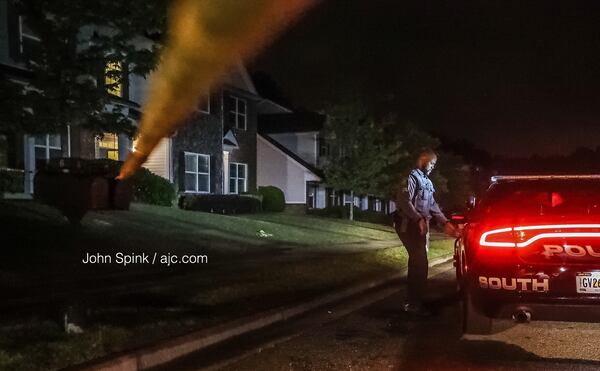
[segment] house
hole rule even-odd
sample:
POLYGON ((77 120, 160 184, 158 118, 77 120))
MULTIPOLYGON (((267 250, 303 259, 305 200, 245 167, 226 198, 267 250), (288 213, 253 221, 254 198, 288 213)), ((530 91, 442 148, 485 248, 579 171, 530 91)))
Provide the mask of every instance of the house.
MULTIPOLYGON (((257 104, 261 101, 244 66, 240 63, 234 68, 221 86, 212 90, 210 96, 198 104, 197 110, 172 137, 163 139, 144 165, 153 172, 174 183, 180 193, 191 193, 236 194, 255 191, 257 183, 256 143, 257 123, 257 104)), ((25 193, 33 193, 33 178, 36 171, 51 158, 74 157, 89 159, 106 158, 116 160, 124 160, 129 152, 135 149, 135 141, 120 133, 106 133, 97 138, 84 128, 67 126, 59 132, 34 136, 0 129, 0 168, 23 172, 25 193)), ((23 59, 29 49, 42 40, 28 29, 23 17, 12 12, 8 0, 0 0, 0 72, 10 79, 26 86, 31 74, 25 67, 23 59)), ((105 65, 106 75, 98 77, 99 86, 106 86, 106 93, 111 96, 111 105, 120 109, 131 119, 137 122, 149 83, 145 77, 129 72, 118 63, 111 62, 105 65), (122 80, 116 82, 109 76, 116 72, 123 72, 122 80)))
POLYGON ((322 167, 327 163, 329 150, 326 137, 323 131, 325 120, 325 116, 311 112, 294 112, 271 101, 263 100, 259 105, 257 146, 258 166, 258 185, 275 185, 283 190, 288 205, 301 206, 308 209, 347 205, 351 203, 363 210, 368 210, 380 212, 392 212, 395 208, 394 202, 370 195, 355 196, 353 201, 349 192, 339 192, 327 186, 323 176, 322 167))

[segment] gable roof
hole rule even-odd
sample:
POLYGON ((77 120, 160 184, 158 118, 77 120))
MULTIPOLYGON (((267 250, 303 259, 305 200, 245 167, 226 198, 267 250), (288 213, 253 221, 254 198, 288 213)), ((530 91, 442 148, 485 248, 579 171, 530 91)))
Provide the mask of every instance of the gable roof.
POLYGON ((228 146, 234 148, 239 148, 239 145, 236 137, 231 129, 225 131, 223 139, 223 145, 228 146))
POLYGON ((291 112, 289 113, 284 113, 266 114, 258 115, 258 132, 266 134, 288 133, 311 132, 318 132, 323 129, 325 121, 325 116, 314 112, 291 112))
POLYGON ((254 84, 247 70, 240 60, 234 67, 230 69, 228 74, 224 78, 224 84, 229 86, 234 87, 240 90, 252 94, 250 95, 258 96, 258 94, 254 84))
POLYGON ((290 158, 297 163, 320 178, 323 178, 323 173, 322 171, 306 161, 296 154, 288 149, 284 146, 272 138, 267 135, 263 134, 257 134, 258 137, 263 139, 273 146, 285 155, 290 158))

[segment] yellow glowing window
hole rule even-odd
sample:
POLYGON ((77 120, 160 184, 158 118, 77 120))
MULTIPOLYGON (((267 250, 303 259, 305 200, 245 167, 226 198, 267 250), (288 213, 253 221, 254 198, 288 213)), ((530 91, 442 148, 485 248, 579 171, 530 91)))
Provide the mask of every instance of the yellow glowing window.
POLYGON ((109 94, 117 96, 122 97, 123 92, 123 88, 121 78, 122 67, 120 62, 107 62, 105 69, 105 85, 109 94))
POLYGON ((119 160, 118 151, 118 135, 110 133, 104 133, 102 138, 98 139, 99 158, 106 158, 114 160, 119 160))

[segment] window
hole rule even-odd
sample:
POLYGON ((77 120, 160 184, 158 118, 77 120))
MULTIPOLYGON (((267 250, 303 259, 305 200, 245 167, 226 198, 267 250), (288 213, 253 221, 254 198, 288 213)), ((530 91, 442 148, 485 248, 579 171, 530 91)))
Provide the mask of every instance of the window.
POLYGON ((184 166, 185 170, 184 187, 186 192, 206 193, 210 193, 210 156, 208 155, 184 152, 185 162, 184 166))
POLYGON ((242 163, 230 163, 229 170, 229 193, 233 194, 237 194, 242 193, 247 191, 247 165, 242 163))
POLYGON ((38 36, 35 35, 31 29, 27 26, 25 16, 19 16, 18 19, 19 41, 19 52, 22 54, 28 54, 32 52, 39 44, 41 40, 38 36))
POLYGON ((107 62, 105 69, 105 82, 106 91, 111 95, 119 97, 123 97, 122 67, 121 62, 107 62))
POLYGON ((329 154, 329 143, 326 141, 327 140, 319 136, 318 141, 318 155, 321 156, 328 156, 329 154))
POLYGON ((200 112, 206 113, 209 114, 211 113, 211 99, 209 94, 201 103, 199 108, 200 112))
POLYGON ((105 158, 118 161, 119 159, 118 148, 119 150, 118 141, 118 135, 111 133, 104 133, 102 137, 97 139, 97 158, 105 158))
POLYGON ((49 159, 54 158, 58 158, 62 157, 61 137, 57 134, 47 134, 45 135, 36 136, 34 141, 34 145, 36 168, 41 168, 47 163, 49 159))
POLYGON ((231 107, 228 116, 228 122, 234 127, 242 130, 246 130, 247 124, 247 105, 246 100, 233 96, 229 96, 229 107, 231 107))

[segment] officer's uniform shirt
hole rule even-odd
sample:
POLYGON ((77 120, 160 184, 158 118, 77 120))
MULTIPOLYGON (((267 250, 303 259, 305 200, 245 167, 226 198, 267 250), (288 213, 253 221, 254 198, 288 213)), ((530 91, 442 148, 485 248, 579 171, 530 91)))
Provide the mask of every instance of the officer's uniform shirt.
POLYGON ((424 219, 428 222, 433 218, 440 224, 446 223, 447 219, 442 212, 434 197, 435 190, 431 181, 427 175, 420 169, 413 169, 410 173, 403 186, 396 198, 396 205, 400 212, 402 219, 402 231, 406 231, 406 227, 409 219, 417 223, 419 219, 424 219))

